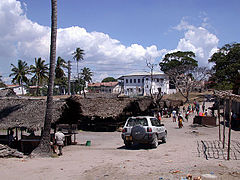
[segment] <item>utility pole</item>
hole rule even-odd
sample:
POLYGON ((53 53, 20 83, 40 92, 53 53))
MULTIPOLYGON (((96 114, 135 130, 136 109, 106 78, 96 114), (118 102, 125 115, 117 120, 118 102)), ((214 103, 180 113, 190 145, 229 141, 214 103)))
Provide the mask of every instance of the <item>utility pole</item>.
POLYGON ((71 76, 71 62, 69 59, 68 64, 68 95, 72 94, 71 93, 71 89, 70 91, 71 86, 70 82, 71 76))

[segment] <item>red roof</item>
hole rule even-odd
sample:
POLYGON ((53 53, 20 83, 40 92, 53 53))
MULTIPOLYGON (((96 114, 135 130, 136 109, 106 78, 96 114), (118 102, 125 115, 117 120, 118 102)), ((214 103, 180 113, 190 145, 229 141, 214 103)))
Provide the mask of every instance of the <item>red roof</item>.
POLYGON ((91 87, 98 87, 103 86, 112 87, 117 85, 119 83, 117 82, 105 82, 101 83, 89 83, 88 86, 91 87))

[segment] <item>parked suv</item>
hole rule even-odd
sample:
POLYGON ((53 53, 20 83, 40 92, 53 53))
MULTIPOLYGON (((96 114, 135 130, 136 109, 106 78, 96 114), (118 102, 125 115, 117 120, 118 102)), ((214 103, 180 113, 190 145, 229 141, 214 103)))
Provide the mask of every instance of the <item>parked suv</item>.
POLYGON ((157 118, 149 116, 139 116, 137 117, 129 117, 126 122, 123 128, 122 133, 122 138, 126 147, 130 147, 133 143, 134 142, 140 143, 149 144, 154 148, 157 148, 159 140, 162 140, 165 144, 167 136, 167 131, 163 124, 161 124, 159 120, 157 118))

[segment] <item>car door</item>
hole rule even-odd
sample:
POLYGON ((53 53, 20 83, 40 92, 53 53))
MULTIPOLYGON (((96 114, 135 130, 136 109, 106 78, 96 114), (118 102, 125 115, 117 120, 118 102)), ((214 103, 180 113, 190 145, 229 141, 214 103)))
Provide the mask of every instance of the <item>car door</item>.
POLYGON ((150 118, 151 123, 153 127, 153 132, 156 132, 159 140, 160 138, 161 140, 162 135, 163 137, 162 133, 163 129, 161 125, 159 120, 156 118, 150 118))

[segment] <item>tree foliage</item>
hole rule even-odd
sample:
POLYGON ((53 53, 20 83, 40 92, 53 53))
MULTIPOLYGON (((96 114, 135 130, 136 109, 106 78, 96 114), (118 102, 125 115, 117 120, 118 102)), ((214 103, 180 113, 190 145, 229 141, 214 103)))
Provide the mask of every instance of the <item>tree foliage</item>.
POLYGON ((23 93, 23 86, 24 82, 26 85, 28 82, 28 80, 27 75, 30 74, 30 70, 29 67, 25 61, 19 60, 18 61, 18 65, 16 66, 12 64, 11 63, 12 69, 11 68, 12 73, 9 76, 9 77, 14 76, 12 80, 12 83, 18 83, 22 88, 22 95, 23 93))
POLYGON ((193 76, 193 72, 200 69, 196 68, 198 67, 198 62, 193 58, 195 58, 195 54, 191 51, 185 52, 177 51, 179 52, 175 52, 167 54, 165 56, 160 64, 160 68, 163 72, 169 76, 170 83, 179 91, 184 98, 188 101, 189 93, 192 89, 194 85, 194 80, 195 78, 199 80, 199 78, 193 76))
POLYGON ((211 78, 209 79, 214 82, 215 82, 215 88, 220 89, 232 89, 234 83, 237 79, 238 71, 240 68, 240 43, 236 43, 232 44, 226 44, 215 53, 212 56, 209 60, 209 62, 215 63, 214 64, 212 68, 214 72, 211 78))
POLYGON ((165 56, 162 60, 162 62, 158 65, 160 65, 160 69, 165 73, 170 70, 174 68, 176 69, 177 68, 179 69, 179 73, 184 73, 190 69, 198 66, 198 62, 193 58, 195 58, 195 54, 193 52, 189 51, 185 52, 178 51, 176 52, 170 53, 165 55, 165 56))
POLYGON ((55 85, 58 85, 59 87, 59 92, 60 90, 61 89, 67 87, 67 78, 66 76, 63 68, 67 68, 67 64, 66 61, 59 56, 57 59, 55 70, 55 85))
POLYGON ((35 58, 35 65, 31 65, 30 68, 31 72, 35 75, 32 78, 33 82, 34 80, 36 81, 37 89, 37 95, 39 95, 39 86, 42 86, 46 81, 48 78, 48 64, 45 64, 45 60, 42 60, 41 57, 39 59, 35 58))
POLYGON ((103 79, 102 82, 116 82, 118 80, 112 77, 107 77, 103 79))
POLYGON ((92 80, 92 75, 93 75, 90 69, 86 67, 84 67, 81 71, 81 79, 82 79, 84 83, 83 88, 84 98, 86 96, 85 93, 85 92, 84 89, 85 91, 86 82, 90 83, 92 80))
POLYGON ((5 87, 6 87, 6 86, 3 81, 2 78, 1 74, 0 76, 0 88, 5 87))

